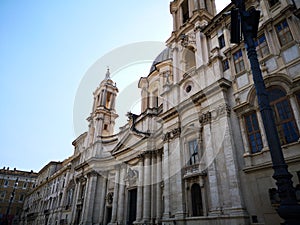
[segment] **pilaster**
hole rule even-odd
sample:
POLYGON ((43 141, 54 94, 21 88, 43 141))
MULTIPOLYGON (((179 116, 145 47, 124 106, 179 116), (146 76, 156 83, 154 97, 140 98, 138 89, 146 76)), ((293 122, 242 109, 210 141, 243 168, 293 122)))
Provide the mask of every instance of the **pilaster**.
POLYGON ((161 219, 162 211, 162 186, 161 188, 162 180, 162 157, 160 151, 157 155, 157 166, 156 164, 157 170, 156 169, 157 174, 156 179, 157 177, 156 194, 156 203, 157 201, 156 213, 157 223, 159 223, 161 219))
POLYGON ((170 217, 170 187, 169 180, 170 176, 169 171, 169 142, 165 142, 164 145, 164 150, 163 166, 164 172, 163 176, 164 184, 164 193, 163 191, 164 199, 164 209, 163 218, 166 219, 170 217))
POLYGON ((103 175, 101 178, 101 188, 100 201, 99 218, 99 223, 102 224, 103 224, 104 220, 104 216, 105 204, 106 198, 105 200, 107 185, 107 180, 103 175))
POLYGON ((148 223, 150 222, 151 210, 151 165, 151 155, 152 154, 148 153, 143 156, 145 157, 144 160, 145 163, 144 168, 144 190, 143 213, 143 221, 144 223, 148 223))
POLYGON ((123 224, 124 217, 124 213, 125 207, 124 208, 125 194, 125 185, 124 181, 126 172, 126 168, 123 164, 120 169, 119 191, 118 202, 118 207, 117 218, 118 224, 123 224))
POLYGON ((141 222, 142 218, 142 216, 143 210, 142 212, 143 206, 143 178, 144 178, 143 174, 144 170, 143 163, 143 157, 140 157, 140 159, 138 163, 138 167, 139 173, 138 179, 137 196, 137 207, 136 218, 136 222, 141 222))
POLYGON ((95 198, 97 179, 98 174, 94 171, 93 171, 88 174, 88 176, 87 189, 85 197, 85 204, 84 202, 85 208, 84 206, 85 210, 83 216, 83 224, 88 225, 93 224, 93 211, 95 198))
POLYGON ((151 166, 151 179, 152 177, 151 186, 151 218, 153 221, 156 217, 156 210, 157 206, 156 195, 156 186, 158 185, 156 175, 157 177, 157 166, 156 151, 153 155, 152 153, 151 161, 152 159, 151 166))
POLYGON ((115 180, 114 189, 113 199, 112 214, 111 223, 115 223, 117 219, 118 200, 119 187, 120 173, 120 169, 118 165, 116 168, 115 180))

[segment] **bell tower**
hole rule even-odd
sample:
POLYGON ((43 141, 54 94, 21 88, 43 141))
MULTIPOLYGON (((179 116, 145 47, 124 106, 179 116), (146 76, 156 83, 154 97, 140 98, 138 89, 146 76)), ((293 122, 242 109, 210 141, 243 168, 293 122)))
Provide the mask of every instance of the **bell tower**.
POLYGON ((205 36, 201 30, 209 24, 216 14, 216 9, 215 0, 173 0, 170 4, 170 9, 173 19, 173 31, 171 37, 167 41, 167 46, 172 50, 173 66, 174 68, 173 72, 174 82, 177 83, 183 79, 184 74, 188 73, 208 63, 209 50, 207 41, 205 36))
POLYGON ((114 130, 115 120, 118 116, 115 110, 115 103, 118 90, 116 86, 116 83, 111 80, 109 68, 108 68, 106 73, 105 78, 100 84, 93 94, 94 96, 94 101, 91 115, 88 117, 89 125, 89 144, 93 143, 101 136, 109 136, 113 134, 114 130))
POLYGON ((187 26, 195 23, 196 20, 204 22, 204 21, 208 22, 210 20, 216 15, 216 11, 215 0, 175 0, 171 2, 170 7, 170 11, 173 17, 173 32, 177 32, 183 29, 187 26))

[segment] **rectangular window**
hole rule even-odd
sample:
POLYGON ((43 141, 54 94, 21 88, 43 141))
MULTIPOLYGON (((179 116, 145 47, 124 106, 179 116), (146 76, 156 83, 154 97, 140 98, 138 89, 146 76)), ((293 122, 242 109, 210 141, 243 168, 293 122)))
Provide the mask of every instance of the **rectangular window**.
POLYGON ((24 194, 21 194, 19 198, 19 201, 22 202, 23 202, 24 198, 24 194))
POLYGON ((298 141, 299 137, 299 135, 292 108, 291 108, 288 97, 287 97, 285 92, 282 90, 278 88, 272 88, 268 90, 270 105, 272 107, 279 137, 282 145, 298 141))
POLYGON ((227 59, 222 62, 223 67, 223 71, 225 71, 229 69, 229 61, 227 59))
POLYGON ((23 187, 25 190, 27 188, 28 184, 28 182, 24 182, 23 187))
POLYGON ((255 44, 257 52, 258 58, 263 58, 270 54, 268 45, 266 40, 265 35, 261 35, 260 38, 259 36, 255 42, 255 44))
POLYGON ((198 144, 196 138, 195 140, 189 141, 188 144, 189 152, 190 154, 189 165, 193 165, 199 162, 198 148, 198 144))
POLYGON ((290 29, 286 20, 284 20, 279 23, 275 25, 278 38, 281 45, 282 46, 283 46, 291 42, 293 38, 292 37, 292 33, 291 35, 290 29))
POLYGON ((7 191, 2 191, 0 195, 0 198, 3 199, 5 198, 6 192, 7 191))
POLYGON ((9 184, 9 180, 5 180, 4 182, 4 186, 7 187, 9 184))
POLYGON ((240 50, 235 53, 233 55, 234 62, 236 73, 239 73, 245 70, 245 68, 243 58, 242 50, 240 50))
POLYGON ((225 48, 225 41, 223 33, 222 35, 218 37, 219 45, 219 46, 221 50, 224 46, 225 48))
POLYGON ((281 141, 281 144, 286 144, 294 142, 298 140, 298 135, 296 129, 296 124, 295 124, 291 108, 287 100, 283 100, 285 101, 275 103, 271 105, 274 113, 279 136, 281 141))
POLYGON ((279 0, 269 0, 268 3, 269 1, 269 6, 272 7, 278 3, 279 3, 279 0))
POLYGON ((260 152, 263 147, 261 135, 258 123, 256 112, 252 112, 244 117, 246 127, 247 137, 248 135, 248 140, 250 147, 252 153, 255 153, 260 152))

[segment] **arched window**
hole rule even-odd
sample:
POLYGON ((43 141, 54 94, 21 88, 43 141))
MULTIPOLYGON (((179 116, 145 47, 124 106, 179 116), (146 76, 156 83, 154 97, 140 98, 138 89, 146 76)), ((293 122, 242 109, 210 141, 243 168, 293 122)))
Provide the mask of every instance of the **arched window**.
POLYGON ((202 202, 201 189, 199 184, 194 183, 191 188, 192 206, 192 216, 203 216, 203 209, 202 202))
POLYGON ((297 127, 295 121, 294 115, 288 99, 286 95, 285 91, 277 87, 272 87, 268 89, 270 105, 272 108, 274 113, 275 121, 277 128, 278 134, 282 145, 294 142, 298 140, 299 139, 299 135, 297 127))

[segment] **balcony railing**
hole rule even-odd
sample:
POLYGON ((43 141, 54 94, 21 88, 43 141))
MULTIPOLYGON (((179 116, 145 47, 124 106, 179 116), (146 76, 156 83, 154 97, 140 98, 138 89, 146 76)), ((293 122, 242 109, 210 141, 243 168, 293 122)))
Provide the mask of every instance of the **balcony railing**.
POLYGON ((200 166, 197 162, 197 164, 189 165, 184 168, 184 178, 192 176, 196 176, 200 175, 201 176, 205 176, 207 174, 206 170, 202 170, 201 171, 200 166))

